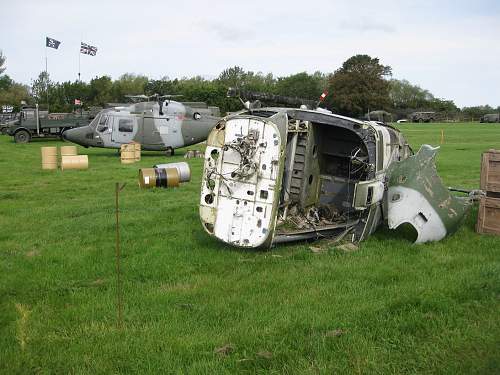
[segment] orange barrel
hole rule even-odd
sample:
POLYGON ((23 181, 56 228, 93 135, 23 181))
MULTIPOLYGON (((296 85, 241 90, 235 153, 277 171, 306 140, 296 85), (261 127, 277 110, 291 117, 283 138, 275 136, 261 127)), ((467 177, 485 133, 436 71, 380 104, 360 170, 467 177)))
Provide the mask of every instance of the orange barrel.
POLYGON ((53 146, 49 146, 45 147, 41 147, 42 167, 43 170, 53 170, 57 169, 57 162, 58 156, 57 147, 53 146))
POLYGON ((67 155, 61 157, 61 170, 70 169, 88 169, 88 156, 86 155, 67 155))
POLYGON ((177 163, 172 163, 158 164, 153 167, 156 168, 164 168, 162 169, 171 168, 175 168, 178 170, 179 174, 179 181, 182 182, 189 182, 191 178, 191 173, 189 164, 186 162, 175 162, 177 163))
POLYGON ((144 168, 139 170, 139 182, 140 186, 144 188, 161 187, 166 188, 179 186, 179 171, 175 168, 144 168))

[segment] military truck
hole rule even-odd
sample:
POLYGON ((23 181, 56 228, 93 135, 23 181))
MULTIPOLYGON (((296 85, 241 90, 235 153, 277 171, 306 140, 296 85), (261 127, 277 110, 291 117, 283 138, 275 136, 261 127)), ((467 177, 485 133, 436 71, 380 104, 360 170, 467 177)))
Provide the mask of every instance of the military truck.
POLYGON ((366 114, 365 119, 367 120, 388 123, 393 121, 393 117, 392 114, 386 111, 382 110, 376 110, 370 112, 366 114))
POLYGON ((18 121, 19 113, 9 113, 5 114, 3 113, 1 114, 0 115, 0 134, 4 135, 7 134, 7 128, 11 125, 18 121))
POLYGON ((11 124, 7 127, 7 134, 14 137, 15 143, 28 143, 34 138, 58 138, 63 139, 62 136, 65 131, 73 128, 88 125, 91 119, 88 113, 49 113, 46 111, 40 111, 37 105, 35 108, 23 107, 20 113, 19 118, 15 123, 11 124))
POLYGON ((434 121, 436 118, 436 112, 412 112, 408 117, 408 119, 412 122, 417 123, 428 123, 434 121))
POLYGON ((491 114, 486 114, 481 117, 480 120, 481 123, 495 123, 500 122, 500 113, 495 113, 491 114))

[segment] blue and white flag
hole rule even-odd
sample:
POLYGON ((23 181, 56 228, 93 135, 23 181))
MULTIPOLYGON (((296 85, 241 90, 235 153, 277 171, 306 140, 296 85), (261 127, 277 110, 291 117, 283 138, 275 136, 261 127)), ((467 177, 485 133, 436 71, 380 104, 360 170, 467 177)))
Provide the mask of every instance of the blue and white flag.
POLYGON ((53 49, 58 49, 59 46, 61 42, 56 40, 52 38, 46 37, 46 47, 55 48, 53 49))

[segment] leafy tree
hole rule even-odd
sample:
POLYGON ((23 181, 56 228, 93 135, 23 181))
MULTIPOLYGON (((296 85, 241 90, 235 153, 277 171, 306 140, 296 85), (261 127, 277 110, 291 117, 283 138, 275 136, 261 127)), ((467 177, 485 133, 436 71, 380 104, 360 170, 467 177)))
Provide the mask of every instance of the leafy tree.
POLYGON ((452 100, 448 100, 436 98, 435 98, 429 102, 429 108, 434 111, 440 112, 453 113, 459 111, 458 107, 455 104, 452 100))
POLYGON ((152 95, 156 94, 161 95, 165 95, 178 94, 178 80, 176 79, 172 81, 167 77, 164 77, 159 80, 149 80, 145 86, 144 91, 146 95, 152 95))
POLYGON ((35 101, 42 107, 50 103, 50 99, 49 96, 53 83, 50 79, 50 75, 47 72, 43 71, 38 75, 37 79, 33 80, 31 86, 31 93, 35 101))
POLYGON ((4 56, 2 51, 0 49, 0 74, 1 74, 6 70, 5 63, 6 59, 5 56, 4 56))
POLYGON ((265 75, 261 72, 255 73, 251 71, 244 71, 241 67, 235 66, 224 70, 217 79, 217 83, 227 88, 231 87, 254 91, 264 92, 267 91, 273 91, 273 87, 275 83, 273 75, 269 74, 265 75))
POLYGON ((244 84, 247 74, 242 68, 238 66, 234 66, 226 69, 220 73, 218 79, 219 83, 225 85, 229 88, 230 87, 237 88, 235 87, 240 87, 244 84))
POLYGON ((484 106, 463 107, 461 111, 462 115, 464 119, 468 120, 472 119, 477 120, 482 116, 489 113, 497 113, 500 111, 500 107, 496 109, 488 105, 482 105, 484 106))
POLYGON ((30 102, 31 98, 29 92, 29 86, 20 84, 13 82, 7 89, 0 90, 0 106, 7 105, 11 105, 14 107, 14 111, 18 111, 20 109, 21 101, 30 102))
POLYGON ((390 86, 390 91, 389 93, 392 106, 396 109, 411 109, 416 110, 428 107, 430 102, 436 98, 427 90, 425 90, 416 85, 413 85, 406 80, 391 79, 389 82, 390 86))
MULTIPOLYGON (((222 114, 242 109, 241 103, 236 99, 226 97, 227 87, 236 87, 252 91, 273 93, 281 95, 309 99, 317 99, 326 86, 330 89, 330 94, 327 98, 327 105, 340 113, 352 116, 361 116, 368 110, 384 109, 393 112, 399 118, 417 110, 437 111, 449 117, 458 115, 459 110, 452 101, 436 98, 428 91, 405 80, 387 79, 391 74, 391 68, 380 64, 379 60, 366 55, 358 55, 350 58, 332 75, 316 71, 313 75, 303 72, 282 77, 275 77, 271 74, 255 73, 236 66, 225 69, 216 79, 209 80, 199 76, 172 80, 167 77, 152 81, 145 76, 126 73, 114 81, 108 76, 96 77, 89 83, 79 81, 56 83, 52 82, 48 74, 41 72, 37 78, 32 81, 31 98, 42 106, 46 105, 48 92, 51 111, 69 112, 75 109, 74 99, 81 99, 86 106, 98 105, 102 106, 110 102, 123 102, 127 94, 182 94, 181 101, 203 101, 212 106, 219 106, 222 114)), ((22 85, 17 85, 8 75, 1 75, 0 80, 0 103, 15 105, 21 100, 26 100, 28 89, 22 85)), ((485 113, 500 111, 487 106, 465 108, 462 112, 466 117, 477 118, 485 113)))
POLYGON ((72 108, 74 105, 74 100, 78 99, 82 101, 84 105, 90 104, 90 85, 81 81, 77 80, 73 82, 68 81, 64 82, 60 85, 60 89, 62 92, 62 96, 64 99, 65 103, 69 104, 72 108))
POLYGON ((380 63, 378 58, 373 58, 367 55, 357 55, 350 58, 343 63, 342 67, 335 71, 329 81, 329 90, 330 94, 326 100, 326 104, 337 112, 343 114, 356 117, 361 116, 369 110, 384 109, 389 109, 390 105, 389 88, 389 83, 385 78, 391 76, 392 72, 390 66, 385 66, 380 63))
POLYGON ((8 90, 14 83, 14 81, 7 75, 2 75, 4 76, 0 76, 0 90, 8 90))
POLYGON ((111 78, 108 76, 103 76, 94 78, 90 82, 90 92, 89 94, 90 104, 105 106, 105 104, 111 102, 116 99, 113 95, 112 90, 113 86, 111 78))
POLYGON ((112 90, 114 100, 121 102, 126 101, 126 95, 135 95, 144 94, 146 86, 148 82, 148 78, 146 76, 131 74, 133 73, 126 73, 119 77, 119 79, 114 81, 112 90))
POLYGON ((305 72, 301 73, 295 74, 285 77, 281 77, 277 79, 275 90, 277 94, 287 96, 308 99, 318 99, 327 84, 327 78, 322 72, 315 72, 312 76, 305 72))

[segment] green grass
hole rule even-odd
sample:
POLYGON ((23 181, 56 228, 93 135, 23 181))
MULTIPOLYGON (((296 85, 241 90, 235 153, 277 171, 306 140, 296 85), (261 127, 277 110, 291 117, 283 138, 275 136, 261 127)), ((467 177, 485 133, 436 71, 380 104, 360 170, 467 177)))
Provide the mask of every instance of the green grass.
MULTIPOLYGON (((137 184, 137 170, 167 159, 158 153, 146 153, 139 164, 121 165, 115 150, 79 149, 80 153, 89 153, 90 167, 87 171, 41 171, 40 166, 40 146, 61 144, 57 140, 17 145, 4 135, 0 139, 0 371, 4 373, 213 373, 279 373, 300 374, 363 373, 367 374, 406 373, 484 374, 500 373, 500 237, 479 235, 474 232, 477 210, 473 209, 464 226, 454 235, 438 243, 414 245, 382 228, 353 253, 326 246, 325 253, 314 253, 307 242, 278 247, 269 252, 237 250, 207 237, 200 224, 197 209, 202 159, 190 160, 194 180, 174 190, 140 190, 137 184), (121 217, 124 318, 123 328, 117 327, 115 265, 114 196, 115 181, 128 183, 121 195, 121 217), (226 344, 233 348, 225 355, 214 351, 226 344)), ((478 188, 481 152, 490 148, 500 149, 500 125, 467 124, 400 125, 415 150, 423 143, 439 144, 441 128, 446 136, 438 158, 438 170, 446 185, 478 188)), ((182 150, 171 161, 182 161, 182 150)))

